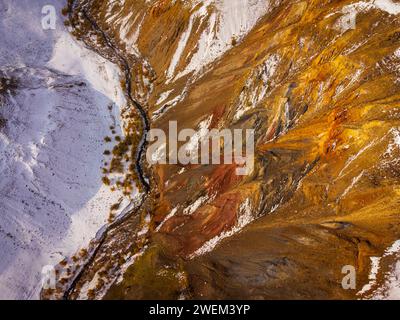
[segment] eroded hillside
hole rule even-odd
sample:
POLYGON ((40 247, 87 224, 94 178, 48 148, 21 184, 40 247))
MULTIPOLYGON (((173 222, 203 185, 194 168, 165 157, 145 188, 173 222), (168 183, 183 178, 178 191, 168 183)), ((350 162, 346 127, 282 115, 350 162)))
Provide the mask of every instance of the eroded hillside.
MULTIPOLYGON (((399 82, 400 76, 400 4, 393 1, 334 1, 224 0, 192 1, 174 0, 83 1, 71 2, 69 20, 77 37, 123 67, 123 63, 110 49, 110 43, 129 63, 132 83, 122 83, 131 88, 134 100, 143 106, 152 128, 168 129, 169 121, 178 121, 178 128, 196 128, 199 140, 204 129, 255 129, 256 152, 254 169, 246 176, 235 175, 236 165, 149 165, 142 158, 142 164, 150 183, 150 190, 143 205, 127 220, 113 228, 97 248, 94 258, 85 263, 68 294, 68 298, 122 298, 126 299, 183 298, 278 299, 388 297, 396 292, 396 284, 391 281, 398 255, 400 174, 399 168, 400 142, 399 82), (342 269, 347 264, 357 269, 357 288, 350 291, 342 288, 342 269), (381 263, 372 275, 371 258, 381 263)), ((133 112, 128 122, 137 123, 140 114, 133 112)), ((137 135, 143 134, 144 128, 138 124, 137 135)))

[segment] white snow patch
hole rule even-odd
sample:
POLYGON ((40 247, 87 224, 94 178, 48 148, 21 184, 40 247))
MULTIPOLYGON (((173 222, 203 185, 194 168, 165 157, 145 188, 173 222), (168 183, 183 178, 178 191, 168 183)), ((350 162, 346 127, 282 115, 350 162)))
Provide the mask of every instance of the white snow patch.
POLYGON ((267 95, 269 88, 275 83, 271 79, 274 75, 279 65, 281 59, 279 55, 275 54, 271 54, 268 58, 264 63, 254 70, 246 82, 244 90, 241 93, 239 97, 238 108, 234 117, 235 120, 239 120, 246 112, 256 107, 267 95))
POLYGON ((159 98, 155 104, 155 105, 159 105, 164 102, 165 102, 165 101, 170 95, 174 90, 174 89, 170 90, 169 90, 160 94, 159 98))
POLYGON ((378 139, 374 139, 368 144, 362 148, 356 153, 358 154, 353 155, 350 157, 349 158, 345 164, 345 165, 339 173, 337 179, 341 178, 344 173, 351 164, 357 159, 365 152, 377 143, 378 139))
POLYGON ((138 237, 141 237, 147 234, 149 230, 151 219, 151 218, 150 214, 147 214, 144 220, 144 224, 142 228, 137 234, 138 237))
POLYGON ((198 129, 194 135, 190 138, 189 142, 185 144, 185 148, 188 154, 196 151, 199 147, 204 138, 206 138, 209 132, 209 128, 211 124, 213 116, 213 114, 206 119, 199 123, 198 128, 198 129))
POLYGON ((345 190, 341 196, 340 199, 346 196, 351 189, 356 185, 363 175, 364 173, 364 169, 359 175, 353 178, 350 184, 345 190))
MULTIPOLYGON (((169 67, 167 71, 167 83, 173 78, 175 70, 181 58, 183 52, 186 46, 190 36, 191 36, 193 24, 194 19, 198 16, 199 12, 200 11, 196 11, 195 13, 191 15, 187 29, 183 32, 179 41, 178 46, 173 56, 169 67)), ((202 8, 206 7, 203 4, 202 8)))
POLYGON ((231 230, 223 232, 215 237, 211 239, 204 244, 200 248, 190 255, 190 258, 195 258, 193 257, 199 256, 212 251, 223 239, 230 237, 239 232, 246 226, 251 223, 254 219, 252 212, 252 208, 251 204, 250 199, 246 199, 240 207, 239 212, 239 216, 236 224, 231 230))
POLYGON ((209 198, 208 196, 205 196, 198 198, 196 201, 186 208, 184 209, 183 213, 186 215, 190 215, 194 213, 202 204, 206 202, 209 198))
MULTIPOLYGON (((232 39, 240 40, 254 27, 258 20, 268 12, 270 8, 270 1, 266 0, 208 0, 203 2, 203 5, 199 11, 192 14, 192 17, 205 15, 207 12, 206 8, 211 5, 215 8, 208 20, 208 24, 200 36, 197 46, 197 50, 184 70, 174 78, 177 79, 192 72, 196 74, 202 71, 208 65, 223 55, 228 50, 232 47, 232 39)), ((176 55, 180 56, 181 49, 187 40, 186 32, 182 37, 176 55)), ((200 1, 195 1, 193 5, 194 7, 200 1)), ((177 59, 173 59, 172 67, 177 59)))
POLYGON ((171 210, 171 211, 160 224, 156 229, 156 232, 159 232, 163 225, 175 215, 178 209, 178 207, 175 207, 175 208, 171 210))
POLYGON ((391 143, 390 142, 385 153, 385 155, 392 156, 395 149, 400 150, 400 129, 398 128, 392 128, 390 131, 391 135, 392 133, 393 139, 391 143))
POLYGON ((374 286, 376 282, 376 278, 380 268, 380 262, 381 258, 379 257, 370 257, 371 263, 371 268, 369 276, 369 283, 363 286, 363 288, 357 294, 359 295, 364 294, 364 293, 369 291, 374 286))
MULTIPOLYGON (((182 92, 166 103, 162 103, 160 102, 162 105, 158 110, 154 111, 152 117, 152 121, 154 121, 158 119, 162 116, 169 110, 179 103, 180 102, 185 98, 187 94, 188 86, 184 86, 186 87, 182 90, 182 92)), ((169 97, 170 93, 168 96, 169 97)), ((157 102, 156 105, 158 104, 157 102)))
POLYGON ((374 0, 372 4, 375 8, 379 9, 388 13, 392 15, 396 15, 400 13, 400 3, 396 2, 393 2, 393 0, 374 0))
POLYGON ((390 268, 390 271, 386 274, 384 276, 385 281, 381 287, 374 289, 372 293, 368 295, 368 299, 382 300, 380 299, 392 300, 396 300, 400 299, 400 240, 396 240, 390 247, 386 249, 382 257, 371 257, 371 269, 369 277, 369 283, 364 286, 361 291, 356 294, 360 295, 365 294, 376 286, 376 281, 378 273, 380 269, 381 260, 390 257, 397 259, 390 268))
MULTIPOLYGON (((355 27, 357 15, 362 12, 365 12, 373 9, 377 9, 385 12, 391 15, 398 15, 400 12, 400 3, 393 2, 392 0, 373 0, 369 1, 360 1, 347 5, 342 8, 342 12, 344 14, 336 23, 335 27, 343 33, 350 29, 354 29, 355 27)), ((326 17, 332 16, 331 14, 326 17)))

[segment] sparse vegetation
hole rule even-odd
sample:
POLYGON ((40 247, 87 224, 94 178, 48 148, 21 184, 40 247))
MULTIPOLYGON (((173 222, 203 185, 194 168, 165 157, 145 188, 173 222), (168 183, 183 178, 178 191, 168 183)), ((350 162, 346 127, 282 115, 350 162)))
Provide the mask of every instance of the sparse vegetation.
POLYGON ((61 11, 61 12, 63 16, 67 16, 69 12, 69 9, 67 5, 66 7, 64 7, 61 11))
POLYGON ((7 120, 0 116, 0 129, 4 128, 6 126, 7 122, 7 120))
POLYGON ((1 95, 5 94, 9 92, 12 93, 16 90, 18 86, 18 82, 16 79, 7 77, 0 75, 0 93, 1 95))
POLYGON ((231 45, 234 46, 236 46, 237 45, 237 41, 236 37, 232 37, 231 41, 231 45))
POLYGON ((85 250, 84 248, 80 250, 79 254, 81 258, 86 258, 88 256, 88 252, 86 248, 85 250))
POLYGON ((109 186, 111 183, 110 179, 108 177, 104 177, 103 176, 102 181, 105 185, 109 186))
POLYGON ((123 167, 120 158, 113 158, 110 165, 110 172, 118 173, 122 173, 123 171, 123 167))
POLYGON ((111 211, 115 211, 119 209, 120 207, 120 203, 117 203, 111 206, 111 211))
POLYGON ((108 223, 112 223, 115 219, 115 214, 111 212, 109 215, 108 219, 108 223))
MULTIPOLYGON (((15 78, 10 78, 6 76, 0 72, 0 108, 3 103, 4 103, 5 99, 8 94, 13 95, 14 95, 16 90, 18 87, 18 82, 15 78)), ((4 118, 0 118, 0 128, 4 127, 6 123, 5 119, 4 118)))
POLYGON ((129 147, 129 145, 125 142, 127 141, 123 141, 114 147, 112 152, 114 156, 121 157, 128 151, 129 147))
MULTIPOLYGON (((141 186, 137 182, 136 164, 137 149, 142 131, 142 122, 135 108, 128 106, 122 114, 128 126, 124 128, 125 136, 117 135, 119 132, 114 124, 109 127, 111 131, 111 135, 104 138, 105 143, 110 143, 115 139, 117 143, 112 150, 104 150, 104 156, 111 156, 111 160, 103 165, 102 171, 103 175, 103 183, 110 185, 111 190, 122 189, 123 193, 127 195, 131 195, 135 185, 141 186), (118 174, 123 175, 122 177, 110 179, 106 176, 110 174, 118 174)), ((84 40, 95 47, 104 49, 105 54, 109 53, 111 61, 114 55, 110 52, 107 44, 102 34, 96 31, 87 19, 82 19, 79 15, 75 14, 79 9, 73 11, 68 21, 74 26, 72 33, 79 40, 84 40)), ((117 39, 118 35, 114 34, 112 29, 105 26, 100 26, 107 32, 109 37, 117 39)), ((143 67, 134 65, 131 72, 149 73, 148 70, 143 71, 143 67)), ((129 85, 125 78, 121 78, 120 85, 125 90, 129 85)), ((64 16, 70 12, 72 1, 70 0, 67 6, 63 11, 64 16)), ((92 15, 96 10, 97 6, 102 6, 101 2, 92 5, 92 15)), ((110 113, 115 106, 109 103, 108 108, 110 113)), ((134 82, 131 86, 135 86, 134 82)))
POLYGON ((67 266, 68 262, 67 259, 63 259, 59 264, 64 267, 67 266))
POLYGON ((90 289, 89 291, 88 289, 87 295, 90 300, 94 300, 96 296, 95 294, 95 290, 94 289, 90 289))

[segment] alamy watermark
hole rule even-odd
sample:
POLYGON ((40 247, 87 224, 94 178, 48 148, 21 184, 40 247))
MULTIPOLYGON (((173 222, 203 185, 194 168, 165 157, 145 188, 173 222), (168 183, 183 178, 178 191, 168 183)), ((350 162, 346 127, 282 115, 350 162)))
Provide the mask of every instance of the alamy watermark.
POLYGON ((169 127, 168 140, 166 133, 160 129, 151 129, 148 135, 147 139, 151 144, 147 150, 146 158, 150 165, 159 164, 179 164, 183 165, 196 164, 208 165, 211 164, 237 164, 236 175, 248 175, 253 171, 254 165, 254 129, 224 129, 222 130, 201 128, 199 131, 192 129, 183 129, 178 132, 176 121, 169 121, 169 127))
POLYGON ((41 12, 43 16, 41 22, 41 23, 43 30, 55 30, 56 28, 57 16, 56 12, 56 8, 52 5, 45 5, 44 7, 43 5, 41 12))
POLYGON ((342 274, 346 274, 345 275, 342 279, 341 285, 344 290, 352 290, 356 289, 356 270, 354 266, 350 265, 344 265, 342 269, 342 274))

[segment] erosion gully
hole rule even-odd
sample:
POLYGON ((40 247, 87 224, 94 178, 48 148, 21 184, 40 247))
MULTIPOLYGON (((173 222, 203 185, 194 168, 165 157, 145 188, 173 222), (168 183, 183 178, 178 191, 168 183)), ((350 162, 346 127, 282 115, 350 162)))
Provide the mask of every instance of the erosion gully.
POLYGON ((131 86, 132 77, 130 64, 128 59, 121 53, 119 49, 99 26, 95 19, 90 16, 88 8, 92 5, 93 0, 73 0, 69 5, 69 15, 72 28, 77 27, 73 23, 72 15, 79 9, 84 19, 89 22, 94 31, 101 35, 107 47, 112 52, 113 57, 101 52, 99 48, 96 48, 87 41, 83 40, 86 46, 104 58, 114 63, 117 61, 125 77, 125 93, 131 106, 137 110, 141 118, 143 129, 142 136, 136 152, 135 167, 139 180, 144 190, 144 194, 140 202, 131 210, 127 212, 124 216, 110 224, 104 229, 103 233, 99 236, 95 247, 92 251, 88 260, 81 267, 64 293, 63 300, 69 300, 71 295, 75 290, 76 286, 81 279, 85 271, 94 261, 100 249, 103 245, 110 231, 122 224, 132 216, 138 213, 149 196, 151 189, 150 180, 146 178, 143 168, 144 155, 147 147, 147 136, 150 129, 150 121, 144 107, 138 101, 133 98, 131 86), (112 58, 116 59, 113 61, 112 58))

